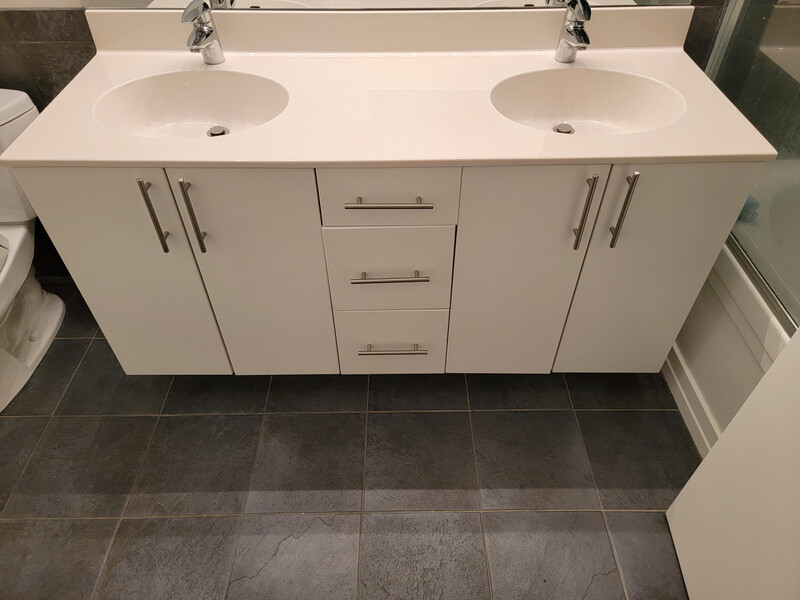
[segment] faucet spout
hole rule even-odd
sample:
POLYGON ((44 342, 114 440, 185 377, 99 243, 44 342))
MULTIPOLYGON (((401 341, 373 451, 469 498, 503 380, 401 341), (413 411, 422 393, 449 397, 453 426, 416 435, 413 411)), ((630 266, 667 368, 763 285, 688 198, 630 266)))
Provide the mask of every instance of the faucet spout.
POLYGON ((215 29, 211 11, 212 7, 226 8, 233 6, 233 0, 192 0, 183 13, 181 19, 183 23, 189 23, 193 24, 193 30, 187 40, 187 46, 191 52, 200 52, 206 64, 215 65, 224 62, 225 58, 219 38, 215 29))
POLYGON ((589 37, 584 28, 584 23, 591 19, 591 9, 587 0, 569 0, 565 2, 567 7, 565 14, 561 32, 555 54, 555 60, 564 63, 574 62, 578 51, 586 49, 590 43, 589 37))

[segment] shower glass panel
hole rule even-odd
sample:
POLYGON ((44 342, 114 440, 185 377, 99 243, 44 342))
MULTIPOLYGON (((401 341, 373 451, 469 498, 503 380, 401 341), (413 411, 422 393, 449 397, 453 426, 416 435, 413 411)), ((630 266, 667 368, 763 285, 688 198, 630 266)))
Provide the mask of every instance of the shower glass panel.
POLYGON ((745 205, 733 230, 733 234, 795 321, 800 320, 800 1, 744 0, 730 3, 741 10, 714 80, 723 92, 779 152, 778 159, 766 166, 745 205))

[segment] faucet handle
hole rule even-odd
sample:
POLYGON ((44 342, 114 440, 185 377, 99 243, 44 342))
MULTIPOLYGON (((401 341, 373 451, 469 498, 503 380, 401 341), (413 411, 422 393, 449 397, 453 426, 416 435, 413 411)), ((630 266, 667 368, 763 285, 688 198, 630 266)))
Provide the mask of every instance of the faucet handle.
POLYGON ((574 13, 576 20, 583 21, 589 21, 591 18, 591 8, 587 0, 568 0, 566 3, 568 9, 574 13))
POLYGON ((210 11, 211 7, 208 0, 192 0, 188 5, 184 11, 181 18, 182 23, 191 23, 199 19, 200 19, 210 11))

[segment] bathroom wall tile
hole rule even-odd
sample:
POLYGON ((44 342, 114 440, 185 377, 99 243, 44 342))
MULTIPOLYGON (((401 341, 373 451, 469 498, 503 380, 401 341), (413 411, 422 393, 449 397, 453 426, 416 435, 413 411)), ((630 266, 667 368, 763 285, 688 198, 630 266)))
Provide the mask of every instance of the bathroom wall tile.
POLYGON ((367 394, 367 377, 346 375, 302 375, 298 376, 273 376, 266 408, 267 412, 321 412, 362 411, 366 410, 367 394))
POLYGON ((508 600, 548 600, 556 598, 590 598, 594 600, 623 600, 625 597, 602 517, 599 512, 506 512, 484 514, 484 522, 494 598, 508 600))
POLYGON ((630 600, 689 600, 664 513, 611 512, 606 514, 609 529, 620 563, 630 600))
POLYGON ((418 513, 414 514, 365 514, 363 523, 359 591, 361 600, 393 598, 435 598, 439 600, 481 600, 489 598, 488 582, 479 514, 473 513, 418 513))
POLYGON ((371 375, 369 381, 369 410, 374 411, 439 410, 467 410, 467 401, 465 379, 463 374, 406 374, 402 375, 371 375))
POLYGON ((73 281, 68 277, 38 277, 39 281, 45 291, 55 294, 65 302, 65 314, 64 319, 56 337, 61 338, 93 338, 98 330, 98 326, 88 306, 73 281))
POLYGON ((156 419, 144 417, 55 417, 46 430, 16 490, 7 501, 4 517, 103 517, 120 515, 128 494, 131 489, 156 419))
POLYGON ((619 411, 609 412, 577 412, 581 430, 603 507, 609 509, 651 509, 666 510, 699 464, 700 458, 679 412, 633 412, 619 411))
POLYGON ((211 517, 205 518, 151 519, 123 520, 105 564, 95 600, 140 599, 199 600, 221 600, 225 593, 234 546, 239 517, 211 517))
POLYGON ((89 61, 97 53, 93 43, 19 43, 16 48, 27 66, 34 85, 38 91, 40 104, 36 102, 41 111, 60 92, 89 61))
POLYGON ((227 600, 249 600, 255 598, 273 598, 283 600, 303 600, 317 598, 328 600, 351 600, 356 599, 360 517, 356 515, 305 515, 248 516, 243 518, 227 600))
POLYGON ((271 415, 265 415, 247 503, 247 512, 304 512, 327 511, 357 511, 361 509, 361 496, 363 476, 365 414, 271 415))
POLYGON ((87 349, 91 340, 72 339, 62 340, 53 340, 53 342, 35 371, 24 387, 2 413, 6 416, 13 415, 50 415, 55 410, 87 349))
POLYGON ((695 6, 694 12, 684 46, 685 51, 701 69, 705 69, 718 33, 724 9, 723 5, 707 5, 695 6))
POLYGON ((6 18, 6 15, 8 11, 0 10, 0 42, 9 42, 14 41, 14 34, 6 18))
POLYGON ((385 413, 387 414, 369 414, 365 488, 365 510, 469 510, 478 508, 478 493, 468 413, 385 413))
POLYGON ((97 520, 0 521, 0 587, 3 600, 25 600, 59 598, 85 599, 90 596, 116 525, 115 519, 97 520))
POLYGON ((569 397, 561 374, 540 375, 498 374, 469 374, 467 378, 470 408, 479 410, 484 409, 570 409, 569 397))
POLYGON ((669 389, 660 373, 651 374, 631 373, 616 374, 606 373, 566 374, 569 392, 575 409, 676 409, 677 407, 669 389))
POLYGON ((481 488, 483 509, 566 509, 599 508, 589 466, 572 411, 537 411, 532 412, 477 412, 472 414, 476 456, 481 488))
POLYGON ((169 376, 129 376, 124 373, 106 340, 93 340, 83 360, 58 407, 57 414, 81 415, 128 414, 159 414, 173 377, 169 376))
POLYGON ((62 10, 44 10, 13 10, 3 11, 3 16, 16 41, 27 42, 92 42, 92 38, 83 9, 62 10))
POLYGON ((163 410, 164 414, 231 413, 259 413, 263 412, 269 386, 269 376, 238 376, 213 375, 209 376, 175 376, 163 410))
POLYGON ((44 417, 16 418, 0 417, 0 510, 1 512, 11 491, 21 475, 23 470, 48 422, 48 418, 44 417))
POLYGON ((188 514, 216 514, 241 512, 247 492, 261 418, 254 415, 163 417, 159 421, 126 510, 126 515, 150 516, 188 514))

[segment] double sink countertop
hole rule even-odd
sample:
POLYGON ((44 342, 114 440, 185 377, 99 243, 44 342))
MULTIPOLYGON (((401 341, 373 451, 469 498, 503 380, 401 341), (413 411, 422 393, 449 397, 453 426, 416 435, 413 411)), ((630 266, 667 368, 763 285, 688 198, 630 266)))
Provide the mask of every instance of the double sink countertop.
MULTIPOLYGON (((204 65, 201 56, 184 49, 105 49, 98 43, 99 53, 0 158, 8 166, 222 166, 258 167, 504 165, 514 164, 727 161, 765 161, 774 158, 775 151, 677 45, 613 48, 602 42, 580 53, 573 64, 559 64, 554 59, 557 27, 548 49, 520 49, 405 52, 247 52, 225 48, 226 62, 215 66, 204 65), (241 72, 265 77, 282 85, 288 93, 288 105, 279 115, 261 125, 219 137, 138 137, 104 126, 95 116, 96 105, 109 91, 136 79, 169 72, 207 70, 241 72), (653 79, 678 92, 685 102, 685 113, 671 124, 648 131, 618 135, 560 134, 519 124, 504 116, 492 104, 491 93, 497 84, 518 74, 555 69, 598 69, 620 71, 653 79)), ((615 100, 590 87, 586 90, 597 107, 615 100)), ((642 103, 637 110, 659 110, 659 106, 642 103)), ((642 7, 610 10, 647 11, 642 7)), ((202 93, 192 101, 203 102, 202 93)), ((227 40, 220 29, 224 48, 227 40)))

